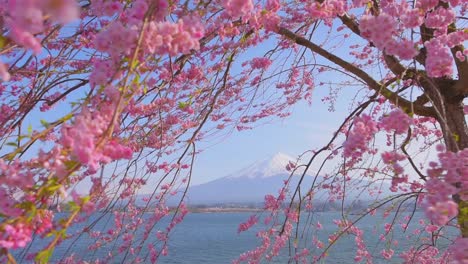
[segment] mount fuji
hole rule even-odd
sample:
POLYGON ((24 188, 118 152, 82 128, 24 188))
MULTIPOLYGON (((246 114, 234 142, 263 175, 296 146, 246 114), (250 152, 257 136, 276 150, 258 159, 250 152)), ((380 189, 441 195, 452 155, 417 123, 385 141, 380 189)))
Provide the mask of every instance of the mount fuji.
MULTIPOLYGON (((191 186, 186 196, 188 205, 238 204, 256 204, 264 202, 265 195, 270 194, 275 196, 279 194, 279 190, 284 186, 284 181, 288 179, 290 172, 286 171, 286 166, 291 162, 295 163, 296 159, 282 153, 278 153, 268 158, 255 162, 248 166, 224 177, 203 184, 191 186)), ((351 186, 347 183, 346 196, 346 203, 351 203, 355 201, 359 201, 367 203, 376 199, 376 197, 370 195, 368 191, 369 186, 373 186, 370 181, 363 179, 356 179, 351 186)), ((314 180, 315 173, 310 171, 305 176, 301 184, 301 191, 302 195, 306 194, 314 180)), ((389 191, 390 186, 389 182, 380 182, 378 188, 375 192, 381 191, 378 197, 382 198, 395 194, 389 191)), ((314 195, 314 200, 326 203, 329 195, 328 190, 320 189, 314 195)), ((296 171, 289 182, 290 190, 296 188, 302 174, 302 171, 296 171)), ((315 186, 320 183, 329 183, 335 181, 334 179, 326 179, 322 176, 318 176, 315 183, 315 186)))
MULTIPOLYGON (((285 169, 289 162, 295 162, 296 159, 282 153, 278 153, 268 158, 255 162, 248 166, 226 176, 204 184, 196 185, 190 187, 187 195, 188 203, 193 205, 198 204, 212 204, 241 203, 258 203, 262 202, 267 194, 277 195, 284 184, 284 180, 287 180, 290 173, 285 169)), ((295 173, 291 182, 295 186, 299 179, 299 174, 295 173)), ((312 178, 310 175, 305 178, 311 178, 307 181, 312 183, 312 178)))

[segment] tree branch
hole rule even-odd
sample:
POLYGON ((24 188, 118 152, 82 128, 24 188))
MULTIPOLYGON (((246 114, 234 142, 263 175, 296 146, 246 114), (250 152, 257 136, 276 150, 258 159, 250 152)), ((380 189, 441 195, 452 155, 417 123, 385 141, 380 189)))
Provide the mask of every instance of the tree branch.
POLYGON ((390 101, 401 108, 408 113, 414 113, 421 116, 435 116, 435 113, 432 107, 427 107, 419 105, 416 105, 412 102, 405 99, 388 89, 383 85, 378 82, 365 72, 352 64, 329 52, 319 46, 287 29, 282 27, 277 29, 277 33, 293 41, 297 44, 305 47, 325 58, 329 61, 341 67, 347 71, 353 74, 367 84, 369 88, 381 94, 390 101))

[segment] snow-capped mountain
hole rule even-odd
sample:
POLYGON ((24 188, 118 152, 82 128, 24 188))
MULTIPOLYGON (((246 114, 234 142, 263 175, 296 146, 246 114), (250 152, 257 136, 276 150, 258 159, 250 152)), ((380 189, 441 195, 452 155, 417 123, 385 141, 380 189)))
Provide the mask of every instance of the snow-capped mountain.
MULTIPOLYGON (((264 200, 265 195, 270 194, 277 195, 279 191, 284 185, 284 180, 288 179, 290 172, 285 169, 288 164, 297 160, 283 153, 278 153, 268 158, 255 162, 248 166, 224 177, 207 183, 191 186, 188 192, 188 204, 195 204, 232 203, 258 203, 264 200)), ((299 178, 297 172, 290 183, 296 184, 299 178)))
MULTIPOLYGON (((282 153, 278 153, 266 159, 259 161, 226 176, 203 184, 191 186, 188 191, 186 199, 189 205, 204 205, 235 203, 263 203, 266 194, 278 195, 279 191, 284 185, 284 181, 289 178, 290 172, 286 170, 286 166, 291 162, 295 163, 296 159, 282 153)), ((375 200, 366 190, 371 182, 358 178, 355 182, 346 184, 346 204, 355 200, 368 201, 375 200)), ((315 177, 315 173, 311 171, 305 176, 301 184, 301 191, 302 195, 306 194, 309 190, 315 177)), ((314 200, 324 202, 329 199, 329 190, 321 188, 314 193, 314 200)), ((319 184, 329 185, 341 181, 341 177, 328 179, 318 176, 314 184, 315 188, 319 184)), ((290 192, 294 191, 302 175, 301 171, 296 171, 289 182, 290 192)), ((380 183, 380 189, 384 191, 380 198, 390 195, 388 183, 380 183)))
POLYGON ((274 176, 279 175, 289 174, 289 172, 285 169, 289 162, 295 162, 296 159, 282 153, 278 153, 263 160, 255 162, 250 165, 227 176, 225 178, 229 179, 242 178, 247 178, 251 179, 256 178, 265 178, 274 176))

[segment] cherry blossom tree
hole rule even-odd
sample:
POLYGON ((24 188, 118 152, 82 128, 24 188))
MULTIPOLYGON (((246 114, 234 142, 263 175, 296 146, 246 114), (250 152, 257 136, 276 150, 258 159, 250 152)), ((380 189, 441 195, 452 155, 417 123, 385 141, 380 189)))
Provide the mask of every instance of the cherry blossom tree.
MULTIPOLYGON (((184 199, 190 181, 198 143, 224 134, 253 128, 255 124, 275 117, 286 118, 292 105, 302 101, 311 102, 314 88, 330 87, 330 96, 323 99, 331 108, 339 102, 340 89, 355 90, 355 97, 348 99, 350 111, 324 148, 307 150, 311 157, 291 162, 287 169, 302 180, 311 166, 318 166, 317 175, 325 175, 325 181, 314 181, 305 194, 287 179, 278 196, 265 196, 265 210, 269 213, 264 230, 257 235, 263 240, 259 247, 240 256, 237 261, 254 263, 275 257, 292 240, 291 260, 307 262, 320 261, 341 237, 352 234, 356 239, 356 261, 373 262, 363 239, 363 231, 355 225, 361 218, 389 205, 403 205, 409 201, 423 208, 427 218, 421 227, 433 238, 421 247, 408 248, 397 257, 391 247, 380 252, 385 259, 400 257, 407 263, 466 263, 468 259, 468 134, 465 99, 468 95, 468 80, 466 12, 468 2, 461 0, 373 0, 257 1, 247 0, 195 1, 137 0, 133 1, 3 0, 0 6, 0 79, 0 139, 0 261, 12 263, 25 261, 48 262, 58 244, 87 235, 96 241, 89 248, 96 251, 108 244, 119 244, 103 261, 156 262, 160 256, 168 254, 167 242, 172 231, 188 212, 184 199), (314 194, 320 189, 329 191, 329 200, 346 201, 346 189, 356 180, 383 178, 390 180, 395 195, 384 199, 355 219, 344 216, 334 221, 339 231, 332 234, 326 243, 317 239, 302 241, 298 232, 305 215, 314 212, 314 194), (450 247, 439 251, 435 242, 449 226, 456 226, 457 234, 449 238, 450 247), (113 224, 104 230, 93 231, 98 211, 113 215, 113 224), (437 160, 417 162, 414 150, 437 152, 437 160), (35 237, 49 237, 49 242, 35 253, 28 250, 35 237), (151 185, 153 193, 143 198, 144 207, 137 206, 137 191, 151 185), (171 211, 166 204, 167 198, 183 192, 181 203, 171 211), (75 234, 70 232, 71 226, 87 225, 75 234), (322 171, 327 163, 335 164, 334 170, 322 171), (385 138, 383 146, 376 146, 377 137, 385 138), (170 220, 165 228, 159 225, 165 217, 170 220), (83 186, 90 186, 85 193, 77 191, 83 186), (157 238, 156 242, 146 243, 150 236, 157 238), (150 210, 151 216, 142 218, 150 210)), ((243 231, 258 223, 258 218, 254 215, 238 229, 243 231)), ((68 250, 62 261, 67 263, 80 262, 68 250)), ((383 239, 396 226, 391 222, 384 226, 383 239)), ((305 222, 307 226, 317 229, 322 225, 305 222)), ((391 206, 384 210, 399 210, 400 206, 391 206)))

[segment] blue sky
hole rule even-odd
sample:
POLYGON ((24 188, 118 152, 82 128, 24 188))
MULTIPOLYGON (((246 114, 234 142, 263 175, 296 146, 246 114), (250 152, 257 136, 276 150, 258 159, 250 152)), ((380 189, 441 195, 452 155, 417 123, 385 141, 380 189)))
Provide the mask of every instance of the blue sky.
MULTIPOLYGON (((304 101, 290 107, 291 116, 281 119, 277 118, 273 119, 267 124, 259 125, 253 129, 240 132, 236 130, 229 135, 214 142, 209 139, 198 144, 197 148, 204 151, 197 156, 192 179, 192 184, 198 184, 222 177, 256 161, 272 155, 278 152, 282 152, 294 157, 308 150, 319 148, 329 140, 332 132, 336 129, 346 113, 350 113, 346 109, 349 105, 349 100, 356 93, 354 87, 350 87, 342 93, 339 101, 337 102, 335 112, 328 112, 328 104, 321 101, 324 96, 328 96, 330 92, 328 85, 316 87, 313 96, 313 102, 311 106, 304 101)), ((36 110, 24 124, 25 128, 31 125, 35 129, 43 130, 40 120, 54 121, 66 115, 70 110, 68 102, 63 102, 56 105, 55 109, 45 114, 36 110)), ((87 87, 74 92, 68 97, 66 101, 75 101, 79 98, 85 97, 85 93, 89 90, 87 87)), ((256 48, 245 53, 240 61, 262 55, 256 48)), ((321 80, 332 79, 335 83, 337 78, 328 72, 329 76, 321 76, 321 80)), ((273 47, 274 41, 261 48, 263 50, 273 47)))
POLYGON ((320 100, 329 93, 329 89, 323 86, 315 88, 312 106, 302 101, 291 108, 291 116, 283 119, 275 119, 268 124, 262 125, 251 130, 233 133, 215 144, 200 143, 197 147, 205 150, 197 156, 192 180, 195 185, 225 176, 254 162, 279 152, 295 157, 305 151, 320 148, 330 139, 332 134, 343 120, 346 114, 350 96, 355 90, 350 87, 348 91, 344 91, 337 104, 334 112, 328 112, 328 105, 320 100))
MULTIPOLYGON (((313 93, 313 101, 310 106, 305 102, 301 102, 291 107, 291 116, 283 119, 274 119, 267 124, 260 125, 253 129, 241 132, 235 131, 231 134, 214 142, 209 140, 198 144, 196 149, 204 151, 197 156, 193 173, 192 184, 198 184, 206 182, 225 176, 254 162, 270 156, 278 152, 282 152, 294 157, 306 151, 322 147, 331 137, 333 133, 349 112, 350 102, 356 94, 358 88, 351 86, 343 86, 338 96, 334 111, 330 113, 328 103, 323 103, 322 98, 329 95, 331 87, 336 88, 335 84, 325 85, 316 87, 313 93)), ((39 120, 43 118, 50 122, 66 114, 68 109, 57 108, 46 115, 38 112, 29 122, 35 128, 40 127, 39 120)), ((342 80, 342 75, 330 72, 320 74, 319 80, 336 83, 342 80)), ((345 44, 333 52, 346 58, 350 56, 345 53, 349 51, 345 44)), ((248 59, 254 56, 261 56, 257 50, 251 50, 242 56, 248 59)), ((81 98, 86 89, 74 93, 70 98, 81 98)), ((319 39, 327 34, 322 27, 317 33, 319 39)), ((323 63, 325 59, 317 57, 317 63, 323 63)), ((263 50, 272 44, 268 43, 262 47, 263 50)), ((310 55, 309 50, 305 54, 310 55)))
MULTIPOLYGON (((343 75, 332 71, 317 74, 315 69, 313 75, 316 85, 312 94, 313 101, 311 105, 303 101, 291 106, 289 117, 281 119, 277 118, 266 124, 256 126, 254 129, 240 132, 236 131, 221 140, 214 142, 204 142, 196 146, 204 151, 196 157, 192 180, 192 184, 198 184, 210 181, 217 178, 223 177, 256 161, 261 160, 280 152, 296 157, 306 151, 323 147, 330 139, 333 133, 350 112, 349 107, 359 88, 337 84, 346 79, 343 75), (340 89, 337 100, 334 105, 334 112, 329 111, 329 103, 322 102, 323 97, 330 95, 330 89, 340 89), (325 85, 318 86, 321 81, 325 85)), ((273 48, 277 43, 277 39, 273 37, 259 46, 251 48, 242 54, 234 68, 233 73, 239 71, 242 61, 262 56, 268 50, 273 48)), ((356 44, 357 39, 348 38, 349 43, 344 44, 343 48, 335 47, 334 53, 345 58, 349 57, 347 45, 356 44)), ((327 27, 320 27, 314 35, 314 41, 319 43, 328 37, 327 27)), ((274 59, 272 67, 277 67, 281 64, 280 60, 291 60, 283 55, 274 59)), ((327 60, 315 54, 315 63, 329 65, 327 60)), ((307 60, 311 59, 311 52, 307 49, 305 53, 307 60)), ((335 41, 340 42, 339 37, 335 41)))
MULTIPOLYGON (((217 137, 214 143, 210 137, 206 141, 198 143, 197 150, 204 150, 197 156, 193 171, 192 184, 199 184, 223 177, 254 162, 281 152, 295 157, 304 152, 322 147, 330 138, 333 133, 349 112, 350 99, 356 94, 356 87, 343 87, 335 104, 333 113, 328 110, 330 104, 322 102, 322 98, 329 95, 330 91, 329 84, 314 88, 312 105, 308 105, 304 100, 290 107, 291 116, 284 118, 275 118, 266 124, 256 124, 254 129, 239 132, 236 130, 222 138, 217 137)), ((66 115, 70 109, 65 101, 58 104, 53 111, 46 114, 36 111, 24 125, 26 127, 30 125, 35 129, 42 130, 41 119, 52 122, 66 115)), ((341 80, 331 72, 320 75, 320 80, 337 82, 341 80)), ((67 100, 76 100, 83 97, 88 89, 84 88, 74 92, 67 100)), ((246 54, 247 59, 251 58, 254 54, 246 54)), ((259 56, 258 51, 254 51, 255 55, 259 56)))

